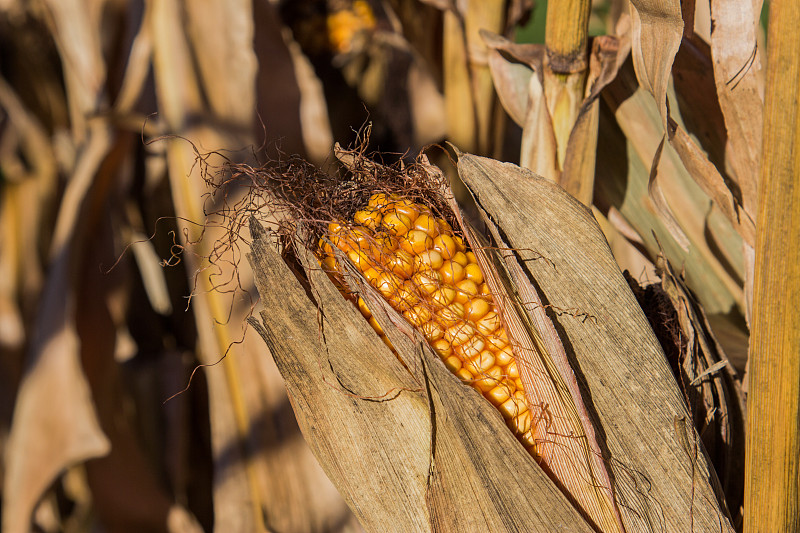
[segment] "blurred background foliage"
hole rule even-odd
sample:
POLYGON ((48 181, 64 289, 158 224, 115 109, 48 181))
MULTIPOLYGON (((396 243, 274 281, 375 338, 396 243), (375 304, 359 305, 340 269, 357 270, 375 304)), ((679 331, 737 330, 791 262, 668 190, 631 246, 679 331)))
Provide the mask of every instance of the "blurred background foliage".
MULTIPOLYGON (((450 140, 462 150, 524 164, 556 181, 567 164, 556 124, 554 141, 531 143, 529 79, 543 71, 534 49, 515 48, 515 43, 544 43, 547 3, 527 0, 450 2, 446 0, 192 0, 1 0, 0 11, 0 433, 3 531, 357 531, 361 528, 311 455, 296 425, 282 382, 262 342, 243 323, 258 301, 241 249, 218 250, 213 244, 226 236, 211 214, 245 194, 236 188, 212 195, 196 163, 197 149, 212 166, 226 158, 256 165, 296 153, 320 165, 329 159, 333 143, 351 144, 362 124, 371 123, 370 149, 383 151, 387 160, 415 157, 425 146, 450 140), (546 158, 555 175, 535 165, 546 158)), ((741 232, 697 182, 673 147, 658 151, 665 121, 655 100, 640 86, 631 58, 627 0, 598 0, 592 4, 588 35, 614 38, 617 63, 593 101, 594 139, 580 146, 592 154, 583 201, 592 205, 621 267, 642 283, 658 281, 654 265, 659 252, 666 256, 703 306, 716 337, 741 377, 747 359, 747 258, 741 232), (659 182, 679 229, 668 222, 648 191, 649 168, 660 153, 659 182)), ((698 2, 693 32, 685 30, 667 89, 672 118, 723 176, 746 209, 753 179, 734 161, 712 74, 711 25, 708 3, 698 2)), ((441 149, 429 152, 443 167, 449 164, 441 149)), ((589 93, 590 85, 580 87, 578 105, 589 93)))

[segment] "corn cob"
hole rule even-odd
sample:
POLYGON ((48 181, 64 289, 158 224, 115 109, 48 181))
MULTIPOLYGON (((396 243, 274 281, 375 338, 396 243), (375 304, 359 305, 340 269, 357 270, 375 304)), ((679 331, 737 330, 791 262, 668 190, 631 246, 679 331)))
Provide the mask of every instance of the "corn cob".
POLYGON ((533 455, 537 457, 537 439, 544 439, 544 421, 534 418, 525 396, 519 370, 507 335, 475 256, 444 219, 436 217, 427 207, 396 196, 377 193, 370 197, 368 205, 356 212, 351 223, 340 221, 329 223, 327 239, 320 239, 321 265, 334 279, 344 295, 353 301, 385 342, 391 345, 362 298, 349 292, 345 284, 331 244, 342 251, 389 303, 423 334, 445 365, 464 382, 470 384, 499 409, 512 432, 533 455))

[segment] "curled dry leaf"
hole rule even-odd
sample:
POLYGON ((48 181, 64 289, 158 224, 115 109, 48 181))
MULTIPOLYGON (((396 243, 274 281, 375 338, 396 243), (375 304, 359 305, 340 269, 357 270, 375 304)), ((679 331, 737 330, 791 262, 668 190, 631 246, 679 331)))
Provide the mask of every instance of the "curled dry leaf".
POLYGON ((669 261, 684 268, 688 285, 695 293, 709 315, 723 315, 742 308, 742 288, 743 266, 740 258, 741 238, 710 204, 709 200, 690 175, 671 146, 664 146, 659 168, 662 178, 663 192, 671 203, 681 205, 681 224, 690 243, 689 252, 684 251, 670 235, 663 219, 658 214, 647 191, 649 165, 663 137, 660 117, 654 101, 637 83, 630 64, 626 64, 603 93, 604 104, 601 109, 601 129, 605 132, 599 139, 596 191, 595 200, 603 213, 614 207, 642 239, 644 247, 653 259, 659 254, 659 240, 669 261))
POLYGON ((560 333, 575 372, 586 393, 587 410, 596 418, 598 438, 609 455, 603 457, 610 468, 623 521, 628 531, 655 529, 682 531, 691 529, 733 531, 723 506, 718 503, 713 487, 714 474, 708 463, 701 442, 692 429, 676 431, 675 420, 688 419, 688 413, 660 347, 612 257, 601 231, 588 210, 559 188, 519 167, 469 155, 459 157, 459 174, 491 221, 501 228, 522 267, 535 283, 560 333))
POLYGON ((704 312, 690 292, 668 262, 660 255, 657 264, 662 281, 661 286, 675 308, 684 344, 681 348, 680 362, 685 380, 681 384, 694 417, 694 424, 701 436, 706 449, 720 477, 721 486, 729 509, 738 516, 743 496, 743 481, 739 474, 744 469, 745 435, 745 422, 746 418, 744 397, 737 374, 711 330, 704 312))

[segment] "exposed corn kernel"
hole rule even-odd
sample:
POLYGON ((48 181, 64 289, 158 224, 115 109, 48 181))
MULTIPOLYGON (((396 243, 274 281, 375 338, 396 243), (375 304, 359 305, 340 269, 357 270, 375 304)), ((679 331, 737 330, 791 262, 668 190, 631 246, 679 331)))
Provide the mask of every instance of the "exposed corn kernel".
MULTIPOLYGON (((527 405, 513 351, 474 253, 468 250, 462 238, 455 235, 446 220, 436 218, 429 208, 392 195, 377 193, 371 197, 368 204, 354 215, 354 226, 340 220, 330 223, 327 237, 334 246, 341 249, 370 282, 408 322, 420 331, 447 367, 461 379, 475 388, 500 410, 512 431, 529 447, 534 450, 536 443, 531 427, 534 418, 527 405)), ((330 244, 320 240, 321 264, 337 280, 339 268, 330 244)), ((363 300, 347 291, 344 295, 357 301, 359 309, 378 332, 379 327, 363 300)), ((388 343, 384 333, 380 336, 388 343)))

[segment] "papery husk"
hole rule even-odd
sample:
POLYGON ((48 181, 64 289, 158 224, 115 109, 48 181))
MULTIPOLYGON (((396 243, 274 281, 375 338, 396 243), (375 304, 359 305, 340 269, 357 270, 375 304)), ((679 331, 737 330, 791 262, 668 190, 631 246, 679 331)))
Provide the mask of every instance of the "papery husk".
POLYGON ((655 530, 680 531, 696 530, 733 531, 721 497, 714 492, 715 476, 697 434, 687 421, 691 419, 661 349, 616 264, 600 230, 587 209, 550 182, 516 166, 470 155, 459 157, 459 175, 471 191, 477 203, 505 239, 528 277, 533 280, 560 334, 589 412, 595 420, 599 444, 608 451, 603 460, 609 466, 622 519, 627 531, 655 530))

